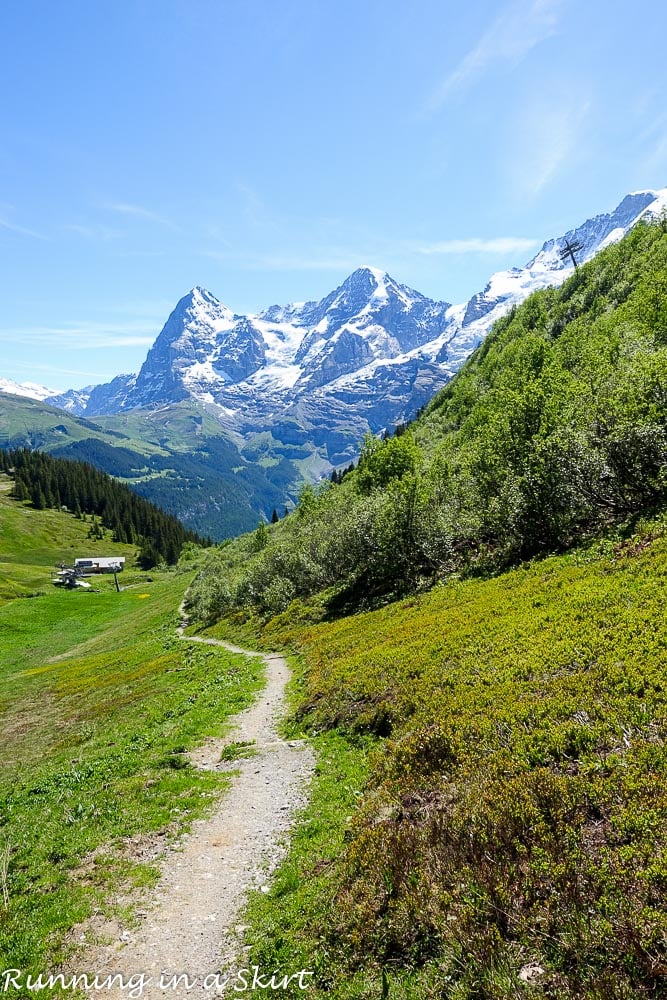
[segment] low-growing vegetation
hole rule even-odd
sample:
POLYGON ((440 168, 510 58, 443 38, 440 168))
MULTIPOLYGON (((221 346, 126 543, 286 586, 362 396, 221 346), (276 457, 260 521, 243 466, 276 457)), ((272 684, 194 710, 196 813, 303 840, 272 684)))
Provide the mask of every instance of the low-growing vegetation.
MULTIPOLYGON (((186 752, 207 737, 224 735, 226 718, 249 704, 262 682, 262 662, 177 638, 177 608, 193 572, 164 572, 143 573, 130 566, 122 575, 123 590, 117 594, 111 578, 96 579, 94 591, 63 592, 50 586, 50 566, 85 537, 86 523, 60 511, 36 511, 9 498, 6 490, 0 496, 4 604, 0 604, 0 868, 0 969, 15 968, 34 973, 54 967, 67 951, 69 929, 97 909, 109 912, 117 898, 153 881, 157 870, 146 860, 212 806, 226 786, 226 775, 192 768, 186 752), (31 599, 18 599, 13 592, 14 583, 26 596, 36 581, 43 584, 31 599)), ((107 539, 86 541, 109 554, 136 551, 107 539)))
POLYGON ((253 902, 255 957, 278 966, 291 951, 317 972, 315 991, 343 998, 380 996, 384 979, 391 996, 499 1000, 524 996, 626 1000, 660 995, 667 972, 667 794, 667 624, 663 600, 667 571, 667 533, 664 521, 641 526, 632 536, 530 564, 488 580, 455 581, 383 609, 309 627, 292 623, 288 612, 265 625, 263 641, 298 648, 304 666, 292 723, 313 735, 322 755, 313 802, 271 895, 253 902), (328 809, 326 832, 316 821, 321 809, 328 809))
POLYGON ((577 271, 561 288, 539 292, 501 321, 452 382, 413 424, 382 440, 366 439, 357 468, 303 494, 294 515, 212 552, 191 589, 191 612, 220 635, 254 634, 269 648, 281 645, 301 656, 301 681, 291 723, 311 734, 339 782, 323 771, 316 777, 312 803, 272 893, 252 903, 254 955, 276 966, 291 951, 315 971, 315 992, 343 998, 379 996, 489 1000, 536 996, 575 1000, 633 1000, 663 995, 667 978, 667 795, 667 624, 664 607, 667 543, 667 226, 643 225, 577 271), (326 832, 316 822, 315 808, 327 809, 326 832))

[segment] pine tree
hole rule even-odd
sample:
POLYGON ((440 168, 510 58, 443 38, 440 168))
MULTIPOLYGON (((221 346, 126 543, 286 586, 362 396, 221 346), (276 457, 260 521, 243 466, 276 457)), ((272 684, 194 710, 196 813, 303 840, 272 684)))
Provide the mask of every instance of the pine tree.
POLYGON ((33 507, 38 510, 44 510, 46 507, 46 502, 42 488, 39 482, 36 482, 31 491, 31 499, 33 507))

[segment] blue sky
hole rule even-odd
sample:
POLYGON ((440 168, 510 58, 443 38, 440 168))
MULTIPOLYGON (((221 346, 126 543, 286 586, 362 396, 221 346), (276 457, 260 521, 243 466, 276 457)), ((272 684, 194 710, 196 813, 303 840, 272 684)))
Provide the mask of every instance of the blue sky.
POLYGON ((175 302, 197 283, 238 311, 257 311, 273 303, 322 297, 362 263, 373 264, 433 298, 463 302, 501 268, 525 263, 545 239, 615 206, 627 191, 667 186, 667 6, 657 0, 480 0, 466 4, 440 0, 228 0, 25 0, 4 5, 0 16, 3 38, 0 168, 1 377, 73 388, 137 369, 175 302))

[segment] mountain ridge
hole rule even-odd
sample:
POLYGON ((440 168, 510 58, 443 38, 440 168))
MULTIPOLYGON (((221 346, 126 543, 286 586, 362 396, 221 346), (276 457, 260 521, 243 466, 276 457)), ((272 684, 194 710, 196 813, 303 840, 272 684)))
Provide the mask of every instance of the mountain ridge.
MULTIPOLYGON (((43 397, 48 402, 83 417, 172 403, 191 397, 203 405, 220 409, 223 422, 244 436, 270 426, 278 410, 284 416, 298 416, 297 402, 326 424, 328 405, 339 399, 350 407, 360 406, 362 420, 373 433, 407 418, 446 382, 487 333, 494 321, 537 289, 561 283, 574 270, 572 262, 561 260, 561 251, 567 241, 580 243, 579 263, 583 263, 646 216, 659 214, 667 205, 667 188, 629 193, 612 212, 597 215, 560 237, 549 239, 526 265, 494 273, 483 289, 461 304, 432 300, 371 265, 358 268, 322 300, 275 305, 255 314, 238 314, 201 286, 196 286, 178 301, 136 376, 122 375, 103 385, 43 397), (389 395, 388 404, 368 410, 368 382, 376 379, 389 395)), ((335 449, 324 458, 336 459, 335 449)))
MULTIPOLYGON (((91 461, 107 472, 117 468, 147 496, 183 518, 188 525, 218 538, 245 529, 296 501, 300 487, 356 460, 364 435, 380 433, 412 418, 451 378, 502 316, 538 289, 560 285, 574 270, 573 264, 560 258, 567 240, 583 244, 576 258, 581 264, 618 239, 641 219, 659 216, 667 205, 667 189, 631 193, 610 213, 595 216, 563 236, 546 241, 526 266, 494 273, 483 290, 459 305, 427 298, 374 266, 358 268, 322 300, 273 305, 255 314, 238 314, 201 286, 195 286, 175 306, 137 374, 118 375, 108 383, 49 396, 38 386, 43 403, 100 425, 113 436, 126 435, 125 420, 131 420, 133 441, 147 436, 172 457, 152 460, 147 470, 139 443, 131 446, 137 458, 115 457, 97 443, 80 440, 81 427, 70 441, 50 414, 41 415, 38 434, 11 416, 6 423, 5 441, 12 446, 24 443, 91 461)), ((26 394, 30 386, 4 383, 26 394)))

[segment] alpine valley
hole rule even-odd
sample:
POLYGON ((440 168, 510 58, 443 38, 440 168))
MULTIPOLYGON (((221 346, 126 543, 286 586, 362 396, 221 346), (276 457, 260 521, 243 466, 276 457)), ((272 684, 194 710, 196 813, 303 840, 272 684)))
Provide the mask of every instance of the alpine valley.
POLYGON ((257 315, 238 315, 203 288, 196 287, 179 301, 152 346, 138 374, 121 374, 106 384, 55 394, 43 386, 0 379, 0 447, 38 447, 58 456, 85 460, 131 484, 138 492, 181 518, 187 527, 219 539, 247 530, 293 502, 304 481, 313 481, 354 460, 367 431, 376 434, 412 418, 449 379, 484 338, 495 321, 538 289, 561 284, 574 270, 573 262, 561 258, 567 243, 578 245, 577 263, 587 261, 642 220, 660 216, 667 207, 667 188, 628 194, 613 212, 596 216, 564 236, 548 240, 527 266, 494 273, 484 289, 462 305, 430 299, 373 267, 360 268, 321 301, 272 306, 257 315))

